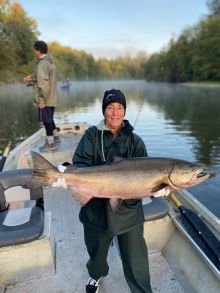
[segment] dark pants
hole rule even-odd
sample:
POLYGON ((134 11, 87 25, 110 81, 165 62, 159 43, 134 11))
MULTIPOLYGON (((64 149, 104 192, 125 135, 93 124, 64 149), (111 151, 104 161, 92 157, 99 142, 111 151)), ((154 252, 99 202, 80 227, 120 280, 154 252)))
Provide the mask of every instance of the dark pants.
POLYGON ((42 109, 38 109, 38 113, 39 121, 43 122, 46 131, 46 135, 49 136, 53 136, 53 130, 57 128, 56 127, 54 120, 54 115, 55 107, 46 107, 42 109))
MULTIPOLYGON (((148 253, 146 244, 143 235, 143 225, 141 225, 128 232, 121 235, 117 236, 123 267, 125 277, 129 287, 130 287, 132 293, 152 293, 152 290, 150 284, 149 268, 148 259, 148 253)), ((93 279, 98 280, 101 276, 105 276, 108 274, 109 268, 107 261, 107 256, 109 247, 112 240, 108 232, 100 232, 96 230, 92 229, 85 225, 84 226, 84 235, 85 241, 90 258, 87 264, 87 267, 89 274, 93 279)))

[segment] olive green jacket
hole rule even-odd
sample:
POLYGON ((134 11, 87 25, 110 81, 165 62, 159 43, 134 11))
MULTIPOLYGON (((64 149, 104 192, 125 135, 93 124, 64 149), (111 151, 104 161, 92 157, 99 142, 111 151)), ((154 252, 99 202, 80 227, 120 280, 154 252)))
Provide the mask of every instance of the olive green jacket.
POLYGON ((54 107, 57 106, 57 98, 56 77, 56 69, 52 56, 51 56, 47 54, 42 57, 43 58, 37 59, 37 60, 33 75, 32 74, 33 84, 33 97, 34 103, 37 107, 39 103, 40 102, 44 102, 46 106, 50 107, 54 107))
MULTIPOLYGON (((119 156, 128 158, 133 157, 142 157, 147 156, 147 153, 145 145, 140 137, 133 133, 133 128, 126 119, 124 121, 124 125, 116 137, 106 128, 104 121, 98 126, 93 126, 87 129, 80 141, 73 157, 73 163, 80 167, 96 166, 112 162, 114 156, 119 156)), ((124 233, 136 227, 144 222, 143 209, 141 200, 124 200, 116 213, 113 212, 109 203, 109 199, 94 198, 84 206, 81 208, 80 215, 80 219, 82 223, 100 231, 108 229, 112 236, 124 233)))

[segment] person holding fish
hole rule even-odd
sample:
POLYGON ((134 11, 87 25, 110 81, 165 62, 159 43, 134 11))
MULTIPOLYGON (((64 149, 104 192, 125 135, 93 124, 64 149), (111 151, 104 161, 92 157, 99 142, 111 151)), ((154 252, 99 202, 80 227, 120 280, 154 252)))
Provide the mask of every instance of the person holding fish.
POLYGON ((83 224, 85 243, 90 257, 87 266, 90 277, 86 286, 86 293, 98 292, 100 278, 108 274, 109 267, 107 261, 108 250, 114 236, 117 236, 124 273, 128 285, 133 293, 145 293, 152 292, 150 282, 147 247, 143 235, 143 229, 144 217, 141 199, 150 196, 159 196, 168 195, 170 191, 188 188, 196 185, 210 178, 211 174, 203 171, 207 168, 196 163, 170 158, 148 158, 146 148, 141 138, 133 132, 133 128, 128 121, 124 119, 126 108, 126 100, 124 94, 119 90, 113 89, 105 92, 102 104, 104 119, 99 125, 88 128, 79 143, 72 160, 74 164, 66 167, 62 165, 55 167, 37 152, 31 152, 34 172, 31 177, 23 187, 31 189, 46 186, 69 188, 73 197, 77 199, 82 206, 79 217, 83 224))
MULTIPOLYGON (((79 217, 84 227, 84 236, 85 242, 90 258, 87 263, 87 267, 90 277, 86 285, 86 292, 91 293, 98 292, 99 283, 100 279, 108 274, 109 268, 107 261, 108 250, 114 236, 117 236, 123 267, 125 278, 132 293, 148 293, 152 292, 150 282, 147 247, 143 235, 143 229, 144 217, 141 199, 133 199, 121 201, 116 212, 113 211, 109 203, 109 199, 99 198, 94 198, 81 208, 79 217)), ((105 92, 102 104, 102 111, 105 119, 99 125, 90 127, 85 133, 78 146, 73 157, 73 163, 79 167, 86 167, 110 164, 113 160, 114 156, 126 158, 135 157, 146 157, 147 153, 145 145, 141 138, 133 132, 133 128, 128 121, 124 119, 126 111, 126 99, 124 95, 120 90, 113 89, 105 92)), ((164 195, 164 191, 158 191, 157 196, 164 195)))

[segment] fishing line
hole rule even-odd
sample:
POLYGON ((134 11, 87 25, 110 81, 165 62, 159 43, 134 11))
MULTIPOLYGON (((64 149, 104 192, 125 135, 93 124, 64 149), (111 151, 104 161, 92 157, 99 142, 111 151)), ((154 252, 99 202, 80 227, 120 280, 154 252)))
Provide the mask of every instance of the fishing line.
POLYGON ((133 128, 135 128, 136 124, 142 110, 144 103, 144 101, 142 101, 142 102, 137 113, 136 118, 133 125, 133 128))

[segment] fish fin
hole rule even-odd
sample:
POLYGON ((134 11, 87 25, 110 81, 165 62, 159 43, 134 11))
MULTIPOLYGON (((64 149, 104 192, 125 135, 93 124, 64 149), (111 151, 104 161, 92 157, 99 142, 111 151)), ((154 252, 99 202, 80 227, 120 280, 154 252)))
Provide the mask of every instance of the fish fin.
POLYGON ((123 200, 121 199, 110 199, 110 201, 109 202, 113 212, 116 212, 119 208, 123 200))
POLYGON ((166 184, 161 184, 155 187, 155 188, 150 191, 153 193, 154 193, 158 191, 163 189, 169 185, 166 184))
POLYGON ((31 154, 33 165, 33 167, 34 171, 38 171, 39 172, 51 170, 58 172, 56 167, 43 157, 43 156, 36 152, 32 151, 31 150, 31 154))
POLYGON ((125 160, 125 158, 118 156, 113 156, 113 163, 119 162, 125 160))
POLYGON ((33 164, 33 172, 31 177, 29 181, 22 186, 23 188, 30 189, 35 189, 41 187, 43 187, 49 185, 48 178, 49 180, 48 175, 50 171, 58 172, 57 168, 53 165, 37 152, 31 151, 32 160, 33 164))
POLYGON ((77 190, 74 186, 69 185, 68 188, 72 196, 73 197, 78 201, 81 206, 83 206, 87 204, 92 198, 92 196, 90 196, 86 193, 83 195, 79 192, 77 190))
POLYGON ((79 197, 81 198, 79 199, 78 200, 81 206, 83 206, 87 204, 92 198, 91 196, 87 196, 83 197, 79 197))

